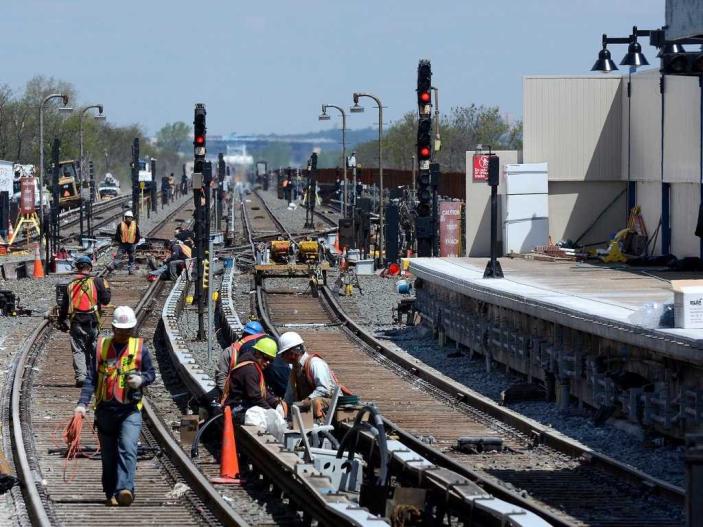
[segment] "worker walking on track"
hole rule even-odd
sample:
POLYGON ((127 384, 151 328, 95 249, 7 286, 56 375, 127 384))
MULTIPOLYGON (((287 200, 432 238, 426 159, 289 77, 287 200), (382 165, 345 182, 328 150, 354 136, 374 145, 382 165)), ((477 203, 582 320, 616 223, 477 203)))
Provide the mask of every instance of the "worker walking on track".
POLYGON ((59 309, 59 322, 63 329, 69 329, 72 350, 75 381, 77 387, 83 386, 88 370, 92 368, 95 358, 95 343, 99 333, 100 313, 100 306, 109 304, 111 297, 109 283, 105 279, 91 276, 92 262, 89 256, 79 256, 74 263, 78 274, 68 283, 66 293, 63 297, 59 309))
MULTIPOLYGON (((280 336, 278 355, 292 366, 284 399, 289 407, 296 406, 302 411, 312 410, 314 419, 322 419, 330 404, 332 395, 339 384, 334 373, 326 362, 318 354, 310 354, 306 352, 302 338, 297 332, 286 332, 280 336)), ((340 386, 345 393, 349 393, 344 386, 340 386)))
POLYGON ((278 349, 275 339, 265 336, 257 341, 253 346, 240 354, 236 364, 230 372, 223 399, 225 404, 232 407, 232 412, 235 423, 243 424, 246 411, 250 408, 256 406, 266 409, 274 409, 281 403, 280 399, 274 396, 265 384, 264 371, 276 357, 278 349))
POLYGON ((134 218, 132 211, 127 210, 124 214, 124 220, 118 224, 114 238, 115 241, 118 245, 118 249, 114 259, 108 266, 111 271, 115 269, 116 262, 122 259, 126 253, 128 257, 128 271, 130 275, 133 274, 134 268, 135 257, 134 257, 136 246, 141 237, 139 228, 134 218))
POLYGON ((108 506, 122 505, 129 506, 133 500, 138 446, 142 420, 141 414, 143 389, 154 381, 155 373, 150 354, 142 339, 133 335, 137 323, 134 311, 129 306, 119 306, 114 311, 112 325, 113 337, 100 337, 97 342, 95 367, 89 371, 74 412, 74 417, 85 417, 87 406, 95 392, 95 422, 99 435, 102 465, 102 484, 108 506))

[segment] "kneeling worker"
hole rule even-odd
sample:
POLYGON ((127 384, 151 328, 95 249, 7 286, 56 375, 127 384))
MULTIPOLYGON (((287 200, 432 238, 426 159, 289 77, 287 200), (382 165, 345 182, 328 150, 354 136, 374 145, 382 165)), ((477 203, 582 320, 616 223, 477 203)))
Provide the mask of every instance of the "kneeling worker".
POLYGON ((227 397, 225 392, 230 374, 237 362, 239 355, 247 351, 251 350, 257 341, 267 336, 263 329, 262 325, 257 321, 249 321, 243 328, 239 340, 234 341, 231 345, 223 349, 215 368, 215 382, 218 393, 218 400, 224 401, 227 397))
POLYGON ((303 340, 297 332, 287 332, 280 336, 278 355, 292 366, 286 393, 284 399, 288 406, 297 406, 302 411, 312 410, 314 419, 322 419, 329 406, 333 394, 338 384, 335 374, 324 360, 318 354, 308 354, 305 349, 303 340))
POLYGON ((239 355, 236 365, 231 369, 225 403, 232 407, 235 423, 240 424, 244 423, 244 415, 249 408, 257 406, 267 409, 275 409, 280 403, 280 399, 276 398, 268 389, 266 385, 263 372, 277 355, 277 345, 274 339, 267 336, 257 341, 251 349, 243 352, 239 355))
POLYGON ((137 455, 142 419, 141 415, 143 388, 154 382, 155 374, 150 354, 142 339, 132 336, 137 322, 134 311, 129 306, 119 306, 114 311, 112 325, 114 336, 99 338, 97 342, 95 368, 89 370, 81 392, 78 404, 74 411, 75 416, 85 416, 87 406, 94 392, 96 397, 95 408, 95 421, 100 438, 102 466, 102 485, 107 499, 106 506, 130 505, 134 498, 134 484, 137 460, 137 455))

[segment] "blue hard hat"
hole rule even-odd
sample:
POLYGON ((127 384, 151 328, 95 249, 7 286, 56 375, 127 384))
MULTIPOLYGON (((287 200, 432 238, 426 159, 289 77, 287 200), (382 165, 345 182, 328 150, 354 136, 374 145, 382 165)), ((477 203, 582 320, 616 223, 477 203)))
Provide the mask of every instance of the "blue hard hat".
POLYGON ((250 321, 245 325, 243 329, 243 333, 252 335, 258 333, 263 333, 264 331, 262 325, 257 321, 250 321))
POLYGON ((75 259, 74 264, 77 267, 83 265, 87 265, 92 267, 93 263, 91 258, 90 257, 86 255, 82 255, 75 259))

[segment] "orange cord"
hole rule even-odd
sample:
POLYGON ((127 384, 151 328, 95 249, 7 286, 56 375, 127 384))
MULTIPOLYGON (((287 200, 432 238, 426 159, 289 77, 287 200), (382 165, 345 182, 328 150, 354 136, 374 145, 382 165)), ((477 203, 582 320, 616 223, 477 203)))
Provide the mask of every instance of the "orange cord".
MULTIPOLYGON (((75 413, 63 431, 62 435, 64 443, 67 445, 67 449, 64 467, 63 478, 65 482, 72 481, 75 477, 77 473, 77 464, 75 470, 67 477, 68 468, 70 463, 81 454, 81 447, 80 440, 84 422, 86 417, 75 413)), ((99 450, 94 455, 89 457, 93 457, 98 454, 99 450)))

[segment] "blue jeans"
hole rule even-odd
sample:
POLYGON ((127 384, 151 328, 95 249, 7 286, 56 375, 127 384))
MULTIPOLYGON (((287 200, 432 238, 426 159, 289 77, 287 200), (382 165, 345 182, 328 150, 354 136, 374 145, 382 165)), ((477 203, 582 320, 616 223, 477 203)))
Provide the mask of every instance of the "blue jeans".
POLYGON ((136 244, 119 244, 116 255, 111 264, 113 270, 117 264, 121 265, 122 260, 125 254, 128 256, 128 270, 133 272, 135 261, 135 254, 136 244))
POLYGON ((105 494, 108 499, 125 489, 134 493, 134 483, 136 470, 138 446, 142 420, 141 412, 135 408, 131 412, 107 407, 101 407, 96 412, 96 421, 100 440, 102 464, 102 483, 105 494))

